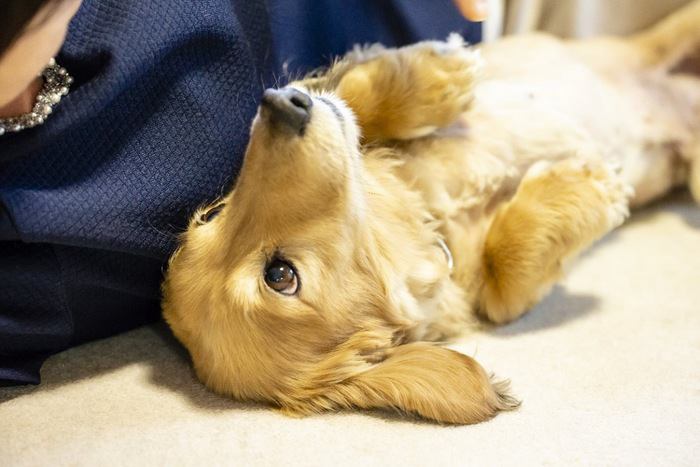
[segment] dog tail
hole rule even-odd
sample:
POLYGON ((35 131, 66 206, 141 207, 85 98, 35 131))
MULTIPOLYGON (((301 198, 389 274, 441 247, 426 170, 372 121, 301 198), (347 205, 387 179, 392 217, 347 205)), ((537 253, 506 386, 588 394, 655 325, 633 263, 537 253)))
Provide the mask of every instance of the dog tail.
POLYGON ((687 5, 676 11, 649 29, 633 37, 632 40, 636 42, 646 50, 649 65, 665 68, 670 71, 680 67, 688 68, 689 72, 700 75, 700 0, 694 0, 687 5))

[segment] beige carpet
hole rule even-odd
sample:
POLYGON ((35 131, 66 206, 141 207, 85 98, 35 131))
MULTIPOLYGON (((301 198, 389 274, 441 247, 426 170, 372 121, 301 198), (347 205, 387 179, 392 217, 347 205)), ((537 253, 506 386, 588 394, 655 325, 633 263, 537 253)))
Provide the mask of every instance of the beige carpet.
POLYGON ((0 389, 0 465, 308 465, 331 466, 346 465, 700 465, 700 211, 685 194, 638 213, 633 220, 587 253, 576 265, 563 285, 527 316, 512 325, 466 338, 454 347, 477 357, 486 368, 511 379, 514 393, 524 401, 520 409, 476 426, 443 427, 384 414, 359 412, 323 415, 300 419, 287 418, 266 407, 235 403, 209 393, 194 379, 184 354, 162 326, 148 327, 65 352, 50 359, 44 367, 42 386, 0 389))

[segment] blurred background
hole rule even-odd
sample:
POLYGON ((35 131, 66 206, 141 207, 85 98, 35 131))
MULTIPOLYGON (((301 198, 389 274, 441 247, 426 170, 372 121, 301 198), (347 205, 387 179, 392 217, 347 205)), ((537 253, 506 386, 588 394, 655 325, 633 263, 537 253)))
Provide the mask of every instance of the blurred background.
POLYGON ((484 26, 484 41, 491 41, 503 35, 524 33, 539 30, 550 32, 562 37, 587 37, 600 34, 609 34, 626 35, 647 27, 672 11, 688 3, 691 0, 489 0, 489 17, 484 26))

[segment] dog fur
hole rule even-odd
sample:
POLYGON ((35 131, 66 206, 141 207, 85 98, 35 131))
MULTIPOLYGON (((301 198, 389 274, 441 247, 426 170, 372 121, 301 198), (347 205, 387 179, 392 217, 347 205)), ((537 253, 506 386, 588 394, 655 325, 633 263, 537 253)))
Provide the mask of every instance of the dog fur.
POLYGON ((392 408, 444 423, 476 423, 519 404, 471 358, 436 344, 472 327, 476 315, 498 324, 518 318, 546 294, 575 255, 625 221, 629 207, 646 203, 685 183, 700 199, 700 82, 695 74, 700 46, 700 2, 695 2, 645 33, 628 39, 605 38, 570 43, 540 34, 508 38, 480 47, 466 47, 456 35, 443 42, 426 42, 398 49, 358 48, 332 65, 324 74, 289 84, 314 98, 310 121, 302 137, 278 130, 262 109, 254 120, 244 164, 234 190, 214 205, 220 214, 207 221, 210 205, 197 212, 171 261, 163 289, 164 318, 189 351, 199 378, 212 390, 238 399, 269 402, 294 415, 346 408, 392 408), (294 295, 280 294, 266 285, 263 275, 273 257, 292 263, 300 283, 294 295))

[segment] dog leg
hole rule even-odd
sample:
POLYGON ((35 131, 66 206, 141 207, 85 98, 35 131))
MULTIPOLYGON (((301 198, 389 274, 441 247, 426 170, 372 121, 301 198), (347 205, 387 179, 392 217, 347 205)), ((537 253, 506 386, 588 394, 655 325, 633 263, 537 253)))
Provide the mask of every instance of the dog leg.
POLYGON ((628 203, 632 191, 611 168, 603 163, 574 159, 567 159, 556 163, 540 162, 529 169, 512 200, 501 207, 496 214, 487 234, 482 261, 484 283, 480 299, 480 313, 494 323, 505 323, 518 317, 545 295, 562 274, 564 263, 605 234, 622 223, 628 215, 628 203))
POLYGON ((649 61, 654 64, 659 63, 671 68, 683 59, 683 56, 696 49, 700 43, 700 29, 698 25, 700 21, 700 0, 694 0, 669 16, 651 28, 632 38, 647 52, 649 61))
MULTIPOLYGON (((360 62, 353 65, 343 74, 338 83, 335 92, 346 101, 355 113, 365 141, 403 140, 421 137, 450 124, 467 108, 472 100, 472 89, 479 63, 478 53, 464 45, 461 37, 454 35, 446 42, 429 41, 398 49, 381 49, 372 51, 372 58, 350 56, 347 60, 360 62)), ((355 55, 363 53, 359 50, 355 55)))

